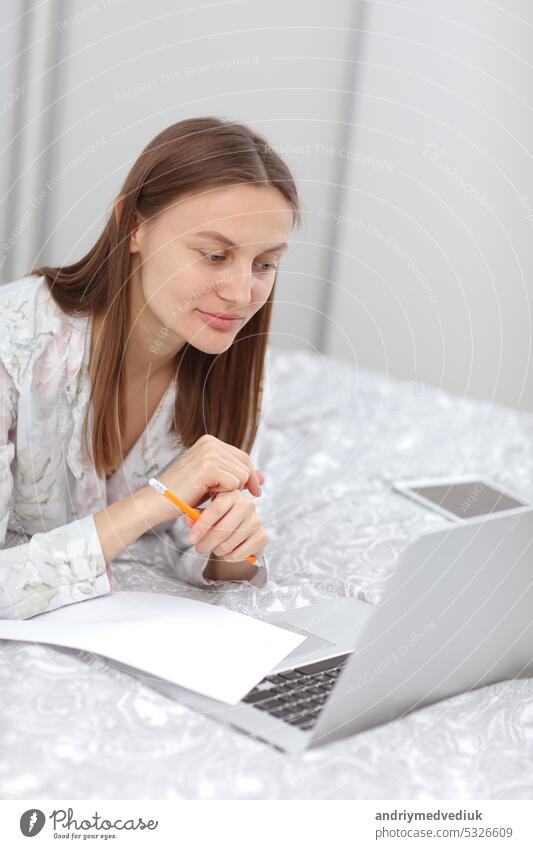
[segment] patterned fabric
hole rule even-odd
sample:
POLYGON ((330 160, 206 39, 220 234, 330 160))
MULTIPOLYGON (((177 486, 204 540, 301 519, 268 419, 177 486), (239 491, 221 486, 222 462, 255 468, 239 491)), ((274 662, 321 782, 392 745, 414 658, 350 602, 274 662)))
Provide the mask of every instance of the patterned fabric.
MULTIPOLYGON (((76 314, 68 316, 55 304, 44 277, 31 276, 0 287, 0 547, 0 618, 24 618, 112 591, 111 565, 107 567, 92 515, 144 486, 185 450, 170 429, 175 400, 175 383, 171 382, 142 435, 109 480, 98 476, 82 438, 83 421, 89 404, 90 384, 88 372, 93 318, 76 314)), ((228 582, 208 580, 202 575, 210 555, 199 554, 187 538, 189 529, 180 514, 175 520, 157 525, 157 532, 167 537, 177 579, 200 586, 223 586, 228 582)), ((268 581, 267 560, 259 556, 257 572, 250 581, 238 581, 260 587, 268 581)), ((251 457, 258 466, 262 421, 251 457)), ((89 411, 89 427, 92 423, 92 405, 89 411)))
MULTIPOLYGON (((533 795, 533 678, 504 681, 447 699, 380 727, 298 754, 285 755, 158 692, 144 673, 123 669, 111 660, 87 652, 0 640, 0 799, 57 799, 389 799, 531 799, 533 795)), ((265 587, 240 586, 233 581, 223 590, 176 582, 174 558, 162 535, 145 535, 120 554, 112 567, 118 590, 174 593, 256 617, 347 596, 378 604, 406 546, 424 531, 448 525, 448 520, 393 492, 392 482, 403 477, 483 473, 533 501, 533 413, 520 413, 486 402, 464 399, 415 382, 400 381, 312 352, 271 348, 272 403, 265 415, 261 466, 276 497, 275 516, 268 516, 270 579, 265 587)))

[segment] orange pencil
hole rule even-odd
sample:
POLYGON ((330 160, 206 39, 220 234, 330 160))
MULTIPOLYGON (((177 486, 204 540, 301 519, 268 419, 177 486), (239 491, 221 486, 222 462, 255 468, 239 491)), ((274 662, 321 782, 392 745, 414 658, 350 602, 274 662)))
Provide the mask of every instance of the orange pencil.
MULTIPOLYGON (((172 502, 176 507, 190 518, 196 521, 201 516, 201 512, 186 503, 155 478, 151 478, 149 481, 149 485, 153 487, 158 492, 172 502)), ((253 554, 246 557, 247 561, 252 564, 256 564, 256 558, 253 554)))

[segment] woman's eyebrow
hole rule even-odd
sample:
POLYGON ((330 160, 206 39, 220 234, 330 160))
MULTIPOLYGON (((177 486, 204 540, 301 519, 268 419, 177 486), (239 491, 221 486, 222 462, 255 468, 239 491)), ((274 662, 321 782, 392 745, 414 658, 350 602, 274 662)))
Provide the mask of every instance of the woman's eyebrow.
MULTIPOLYGON (((227 237, 220 233, 215 231, 198 231, 191 234, 196 237, 203 237, 217 240, 219 243, 227 245, 229 247, 237 247, 239 246, 227 237)), ((288 242, 281 242, 281 243, 263 249, 263 252, 267 252, 279 250, 285 250, 288 246, 288 242)))

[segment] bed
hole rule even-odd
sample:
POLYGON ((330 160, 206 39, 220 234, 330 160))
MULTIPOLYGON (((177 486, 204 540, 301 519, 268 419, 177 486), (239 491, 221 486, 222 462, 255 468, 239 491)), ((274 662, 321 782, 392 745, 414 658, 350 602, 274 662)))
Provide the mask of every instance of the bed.
MULTIPOLYGON (((75 650, 4 641, 0 643, 0 792, 3 799, 269 799, 519 799, 533 796, 533 680, 504 681, 424 708, 390 724, 298 755, 287 755, 191 711, 151 689, 138 677, 121 671, 103 658, 75 650)), ((263 512, 269 532, 270 582, 263 589, 231 583, 222 590, 196 587, 178 582, 156 534, 146 534, 121 554, 112 567, 118 589, 175 593, 257 616, 334 597, 352 596, 377 605, 403 549, 422 531, 443 526, 448 521, 393 492, 390 485, 398 478, 481 472, 529 499, 533 498, 533 416, 479 401, 462 399, 412 381, 402 381, 369 371, 356 370, 340 360, 302 351, 272 350, 271 367, 272 396, 265 417, 261 464, 270 484, 263 512)))

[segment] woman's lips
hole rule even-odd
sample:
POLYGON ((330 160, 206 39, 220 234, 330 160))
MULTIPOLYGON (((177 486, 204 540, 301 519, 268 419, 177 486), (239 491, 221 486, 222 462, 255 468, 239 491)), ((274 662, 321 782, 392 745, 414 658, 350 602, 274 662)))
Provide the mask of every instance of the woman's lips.
POLYGON ((215 329, 226 330, 226 331, 237 327, 245 319, 241 318, 221 318, 197 309, 201 319, 215 329))

